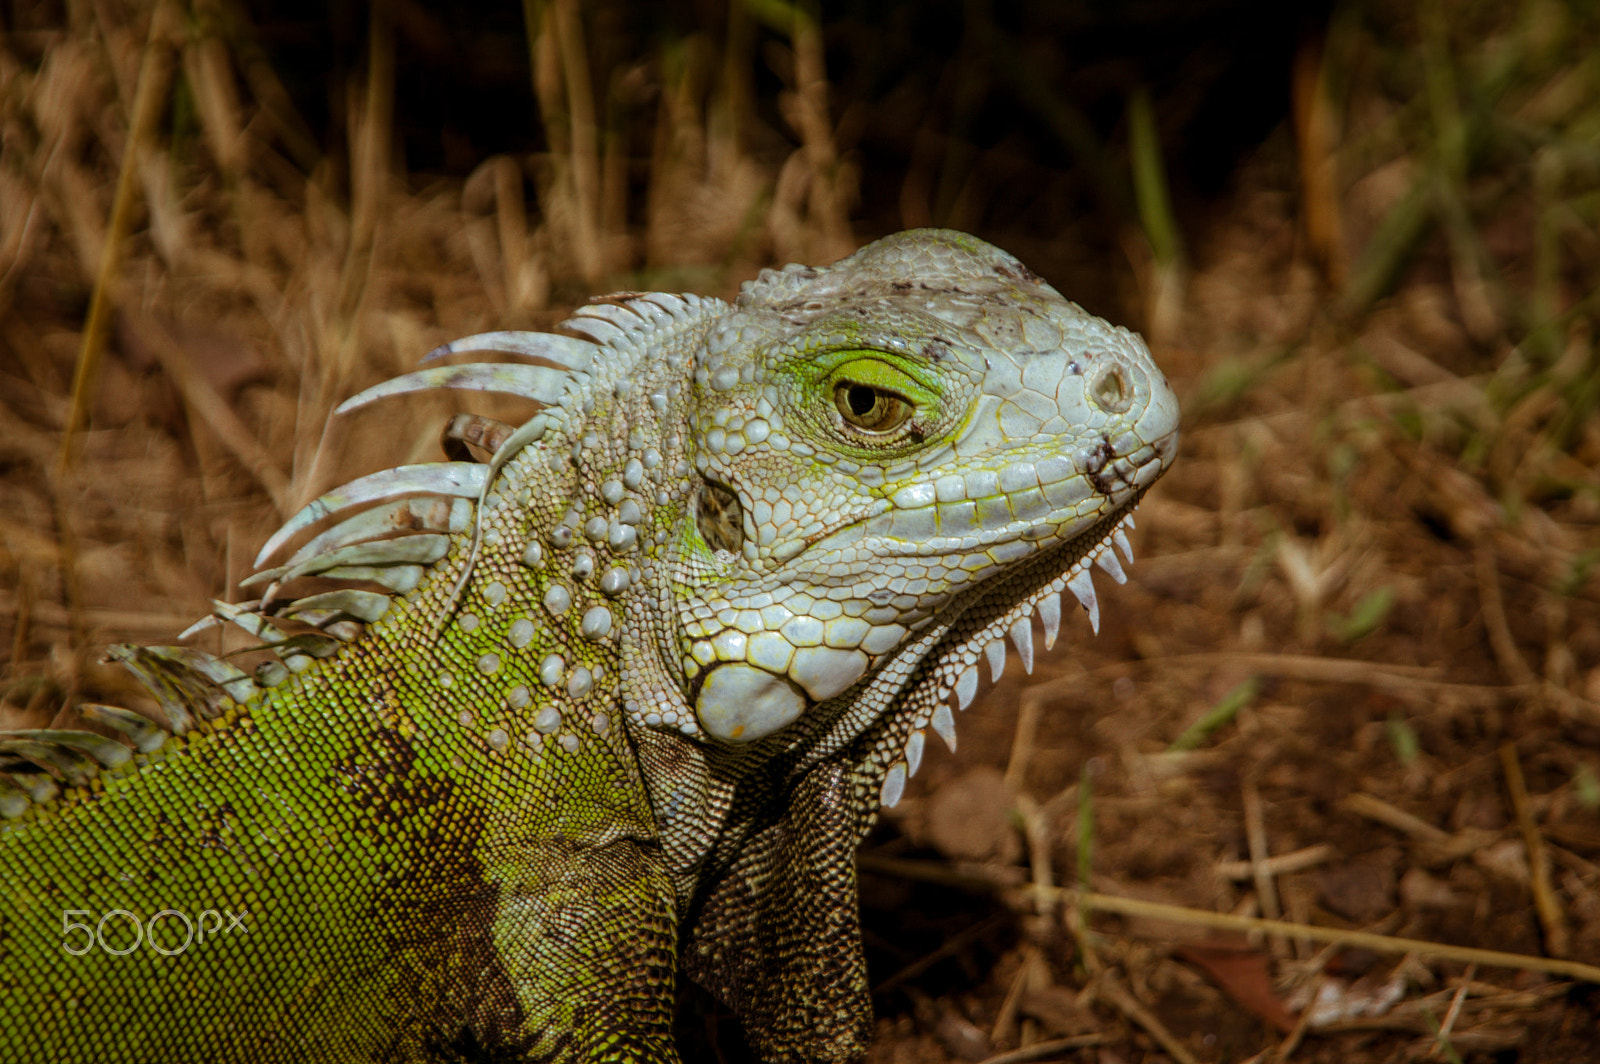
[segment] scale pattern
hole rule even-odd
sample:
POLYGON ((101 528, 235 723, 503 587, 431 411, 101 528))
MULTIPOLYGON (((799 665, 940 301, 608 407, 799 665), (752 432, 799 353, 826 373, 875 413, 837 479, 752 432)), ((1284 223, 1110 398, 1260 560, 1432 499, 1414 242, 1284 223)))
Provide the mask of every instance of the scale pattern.
POLYGON ((492 333, 446 344, 423 369, 355 396, 341 411, 440 387, 511 394, 541 407, 520 426, 459 414, 443 434, 448 462, 373 473, 315 501, 267 541, 248 605, 221 604, 195 628, 247 632, 257 664, 186 648, 112 648, 156 698, 155 720, 111 706, 79 707, 102 730, 0 734, 0 1057, 21 1061, 677 1061, 671 1038, 676 974, 683 971, 729 1004, 766 1061, 845 1061, 864 1051, 872 1023, 856 908, 853 853, 882 806, 896 803, 921 760, 927 729, 955 745, 954 713, 975 697, 982 659, 997 678, 1011 647, 1031 669, 1035 615, 1053 645, 1066 591, 1099 623, 1091 566, 1120 581, 1132 509, 1176 451, 1177 404, 1141 340, 1081 311, 1008 255, 964 234, 927 229, 885 238, 832 267, 765 271, 732 305, 688 295, 618 294, 584 307, 555 334, 492 333), (488 350, 519 362, 448 364, 438 360, 488 350))

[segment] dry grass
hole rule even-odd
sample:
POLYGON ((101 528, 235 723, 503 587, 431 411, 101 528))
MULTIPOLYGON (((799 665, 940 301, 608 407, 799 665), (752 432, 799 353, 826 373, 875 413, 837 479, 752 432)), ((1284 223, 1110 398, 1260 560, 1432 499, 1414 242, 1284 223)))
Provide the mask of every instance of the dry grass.
MULTIPOLYGON (((1241 164, 1228 193, 1176 241, 1149 114, 1136 121, 1140 212, 1111 263, 1186 405, 1181 464, 1144 506, 1130 584, 1103 595, 1107 628, 1097 640, 1077 630, 1027 678, 1010 673, 962 722, 960 756, 933 756, 864 859, 868 933, 883 1018, 873 1060, 1566 1061, 1592 1057, 1600 991, 1578 979, 1400 944, 1403 951, 1210 929, 1158 904, 1589 963, 1600 954, 1600 366, 1596 353, 1600 152, 1600 25, 1578 5, 1431 2, 1414 15, 1349 3, 1296 56, 1292 123, 1241 164)), ((415 179, 395 165, 395 22, 376 6, 363 75, 348 87, 338 146, 319 144, 231 2, 169 3, 152 20, 135 4, 76 5, 55 24, 10 26, 0 41, 0 505, 0 654, 6 655, 0 725, 39 724, 77 697, 137 701, 119 672, 93 663, 104 642, 166 639, 231 590, 269 527, 340 476, 433 456, 442 411, 418 410, 414 437, 324 426, 335 402, 456 334, 553 323, 566 300, 609 287, 680 286, 721 294, 766 262, 829 260, 848 249, 858 174, 832 117, 855 103, 830 97, 823 29, 800 3, 731 4, 724 22, 608 69, 583 4, 527 0, 529 60, 547 152, 491 157, 461 181, 415 179), (641 69, 654 103, 615 112, 641 69), (756 69, 776 71, 772 100, 757 101, 756 69)), ((1029 174, 1017 160, 922 130, 901 194, 907 221, 981 220, 982 173, 1029 174)), ((982 232, 1075 291, 1067 264, 1085 253, 1033 233, 982 232)))

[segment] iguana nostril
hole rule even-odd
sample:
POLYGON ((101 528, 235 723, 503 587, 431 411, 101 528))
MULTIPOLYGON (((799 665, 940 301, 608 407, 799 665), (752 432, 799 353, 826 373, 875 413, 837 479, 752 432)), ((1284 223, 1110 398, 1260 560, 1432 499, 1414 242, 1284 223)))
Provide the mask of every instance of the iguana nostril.
POLYGON ((1090 394, 1094 402, 1108 413, 1121 413, 1130 408, 1133 396, 1133 390, 1121 365, 1111 365, 1102 370, 1090 389, 1090 394))

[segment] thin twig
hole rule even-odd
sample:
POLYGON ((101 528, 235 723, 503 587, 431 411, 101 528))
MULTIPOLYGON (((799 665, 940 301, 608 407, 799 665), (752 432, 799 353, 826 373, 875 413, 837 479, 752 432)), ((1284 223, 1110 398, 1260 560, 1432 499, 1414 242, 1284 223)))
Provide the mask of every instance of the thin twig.
POLYGON ((273 461, 267 449, 257 442, 254 434, 231 409, 221 394, 194 369, 188 356, 169 332, 158 323, 145 320, 140 331, 169 378, 175 383, 192 412, 256 479, 273 501, 281 515, 292 513, 291 486, 288 479, 273 461))
POLYGON ((1447 845, 1451 836, 1441 829, 1381 799, 1363 792, 1355 792, 1344 797, 1339 803, 1341 808, 1376 821, 1412 837, 1426 844, 1438 846, 1447 845))
POLYGON ((1090 671, 1093 676, 1122 674, 1131 669, 1163 669, 1187 666, 1230 666, 1272 675, 1321 682, 1362 684, 1405 693, 1447 694, 1475 704, 1496 703, 1508 698, 1524 697, 1537 688, 1527 685, 1502 686, 1455 683, 1438 679, 1439 670, 1429 667, 1404 665, 1366 660, 1329 658, 1310 655, 1279 654, 1252 652, 1200 652, 1147 658, 1104 666, 1090 671))
POLYGON ((1315 977, 1311 985, 1306 1007, 1302 1008, 1294 1027, 1282 1040, 1273 1053, 1273 1058, 1276 1064, 1286 1064, 1301 1043, 1315 1013, 1312 1006, 1317 1000, 1322 987, 1327 979, 1326 973, 1319 971, 1315 977))
POLYGON ((1475 571, 1484 621, 1492 650, 1507 678, 1520 686, 1537 686, 1537 679, 1518 651, 1507 620, 1500 590, 1497 560, 1492 543, 1486 538, 1478 540, 1474 550, 1475 571))
POLYGON ((1337 851, 1331 844, 1321 843, 1284 854, 1267 857, 1259 862, 1239 860, 1217 862, 1214 867, 1218 875, 1231 880, 1244 880, 1252 878, 1258 866, 1271 876, 1281 876, 1303 871, 1321 864, 1336 856, 1337 851))
MULTIPOLYGON (((1568 960, 1451 945, 1373 933, 1214 912, 1058 886, 1044 893, 1060 905, 1227 931, 1274 934, 1388 953, 1415 953, 1419 956, 1485 966, 1540 972, 1600 984, 1600 966, 1568 960)), ((992 869, 976 867, 960 875, 962 885, 970 889, 986 882, 989 890, 1014 896, 1036 892, 1038 888, 1019 884, 1017 870, 1008 867, 992 869)), ((935 881, 934 873, 919 870, 926 862, 874 858, 871 862, 872 869, 889 874, 909 873, 914 879, 935 881)))
POLYGON ((978 1064, 1025 1064, 1048 1059, 1061 1054, 1106 1043, 1110 1039, 1104 1034, 1092 1033, 1045 1041, 985 1058, 978 1064))
POLYGON ((1450 1007, 1440 1025, 1431 1054, 1434 1058, 1441 1058, 1445 1056, 1448 1038, 1460 1014, 1476 970, 1476 965, 1469 965, 1462 975, 1459 986, 1452 998, 1450 1007))
POLYGON ((1023 947, 1021 963, 1012 979, 989 1033, 990 1043, 1008 1042, 1012 1040, 1012 1031, 1022 998, 1032 985, 1039 949, 1030 943, 1023 947))
POLYGON ((1064 905, 1082 905, 1088 909, 1230 931, 1255 932, 1301 938, 1388 953, 1413 953, 1437 959, 1537 972, 1600 984, 1600 967, 1569 960, 1442 944, 1414 939, 1213 912, 1058 887, 1050 893, 1064 905))
POLYGON ((1265 863, 1269 856, 1269 851, 1260 796, 1254 780, 1246 778, 1241 789, 1241 798, 1253 879, 1262 912, 1269 918, 1276 919, 1282 915, 1272 875, 1266 870, 1265 863))
POLYGON ((1180 1064, 1198 1064, 1195 1058, 1158 1018, 1145 1007, 1120 981, 1114 972, 1106 969, 1099 982, 1099 991, 1101 996, 1154 1038, 1170 1056, 1180 1064))
POLYGON ((1550 867, 1541 832, 1534 818, 1514 743, 1505 743, 1500 748, 1500 758, 1514 812, 1523 836, 1530 873, 1530 887, 1539 919, 1544 931, 1546 952, 1559 957, 1569 955, 1569 940, 1561 910, 1550 881, 1550 867))
POLYGON ((902 967, 872 988, 872 994, 883 994, 920 975, 939 961, 955 954, 965 947, 1013 918, 1009 913, 1000 912, 980 921, 941 943, 937 948, 902 967))

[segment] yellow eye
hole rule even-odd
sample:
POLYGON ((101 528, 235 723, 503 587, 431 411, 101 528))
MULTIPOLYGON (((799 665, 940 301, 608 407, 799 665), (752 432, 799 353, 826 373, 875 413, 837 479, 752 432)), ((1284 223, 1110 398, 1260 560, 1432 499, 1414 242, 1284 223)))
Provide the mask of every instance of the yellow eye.
POLYGON ((838 380, 834 388, 834 400, 839 413, 849 425, 863 432, 882 435, 892 432, 907 421, 914 409, 913 404, 894 392, 856 381, 838 380))
POLYGON ((837 352, 832 357, 837 360, 820 383, 818 406, 822 407, 830 393, 838 421, 824 413, 832 427, 846 438, 842 442, 859 446, 875 454, 907 443, 920 445, 925 434, 925 423, 940 410, 940 393, 916 374, 927 371, 889 353, 862 349, 837 352))

